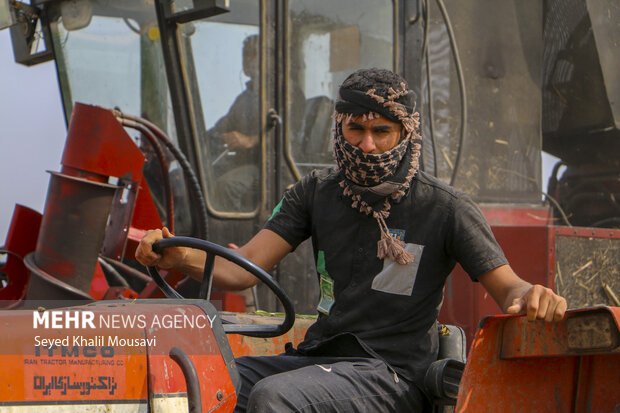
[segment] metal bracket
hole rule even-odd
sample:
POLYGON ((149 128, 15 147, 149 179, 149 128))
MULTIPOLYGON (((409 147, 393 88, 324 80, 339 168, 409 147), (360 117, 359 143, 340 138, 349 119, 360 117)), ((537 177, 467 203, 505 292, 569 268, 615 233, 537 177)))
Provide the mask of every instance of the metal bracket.
POLYGON ((225 13, 230 11, 230 0, 192 0, 192 8, 176 11, 175 9, 174 0, 163 0, 162 3, 165 19, 170 22, 181 23, 185 23, 206 18, 220 14, 225 13))

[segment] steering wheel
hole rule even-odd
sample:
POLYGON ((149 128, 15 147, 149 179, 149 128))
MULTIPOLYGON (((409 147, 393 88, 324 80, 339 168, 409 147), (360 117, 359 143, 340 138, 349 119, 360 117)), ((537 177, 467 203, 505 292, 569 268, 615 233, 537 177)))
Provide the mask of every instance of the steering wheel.
MULTIPOLYGON (((284 307, 285 317, 281 324, 255 324, 251 325, 241 324, 223 324, 225 333, 234 333, 263 338, 280 336, 290 330, 295 320, 295 314, 292 302, 279 284, 267 272, 245 257, 231 250, 209 241, 188 237, 176 236, 162 239, 153 244, 153 252, 160 253, 164 248, 175 247, 187 247, 204 251, 206 255, 204 270, 199 292, 199 297, 208 301, 210 297, 213 275, 215 256, 219 256, 241 267, 266 284, 277 297, 284 307)), ((149 274, 168 298, 185 299, 178 292, 173 289, 161 276, 155 266, 147 267, 149 274)))

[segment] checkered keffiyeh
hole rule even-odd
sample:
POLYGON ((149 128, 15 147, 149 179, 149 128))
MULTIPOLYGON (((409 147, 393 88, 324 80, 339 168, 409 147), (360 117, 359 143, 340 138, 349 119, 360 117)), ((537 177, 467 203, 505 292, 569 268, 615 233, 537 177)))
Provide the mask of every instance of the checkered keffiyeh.
POLYGON ((396 202, 405 196, 418 169, 421 145, 421 138, 416 131, 419 126, 419 115, 410 103, 412 94, 402 83, 400 92, 390 88, 388 98, 375 95, 375 90, 371 89, 365 93, 341 88, 334 116, 336 126, 333 141, 333 149, 338 167, 343 173, 344 177, 340 184, 343 189, 343 194, 352 200, 351 207, 357 209, 364 214, 371 215, 377 220, 381 231, 381 238, 378 242, 377 257, 388 258, 400 264, 405 265, 413 261, 411 254, 404 249, 404 242, 391 237, 385 220, 389 217, 392 200, 396 202), (380 154, 369 154, 348 143, 342 135, 342 121, 347 117, 363 116, 362 120, 372 119, 379 115, 401 123, 407 135, 390 151, 380 154))

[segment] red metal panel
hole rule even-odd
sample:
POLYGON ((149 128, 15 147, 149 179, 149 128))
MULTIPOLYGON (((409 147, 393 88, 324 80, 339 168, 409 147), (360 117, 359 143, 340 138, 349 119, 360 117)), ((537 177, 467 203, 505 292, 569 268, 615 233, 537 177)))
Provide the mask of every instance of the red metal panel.
MULTIPOLYGON (((131 226, 143 230, 147 230, 155 228, 161 228, 163 224, 152 197, 148 186, 144 177, 140 181, 140 187, 135 204, 134 213, 132 219, 131 226)), ((132 257, 134 256, 128 252, 128 256, 132 257)))
POLYGON ((499 226, 492 227, 495 236, 503 250, 512 268, 520 277, 529 282, 535 284, 549 285, 553 277, 549 278, 547 271, 548 243, 548 232, 551 228, 544 226, 513 227, 499 226))
POLYGON ((555 412, 562 413, 571 411, 574 388, 574 373, 576 369, 576 358, 557 358, 551 363, 541 363, 541 359, 500 360, 499 355, 499 340, 501 336, 501 325, 507 316, 499 316, 486 319, 481 330, 476 333, 461 382, 455 412, 555 412), (541 378, 548 378, 544 382, 541 378))
POLYGON ((225 291, 215 291, 211 293, 211 298, 210 300, 217 309, 221 311, 242 313, 246 311, 246 307, 245 298, 241 294, 233 292, 225 291))
POLYGON ((35 249, 42 217, 38 212, 24 206, 16 204, 4 247, 9 253, 4 267, 0 269, 7 274, 9 284, 0 290, 0 308, 11 304, 9 301, 22 299, 25 295, 29 278, 29 272, 23 262, 24 257, 35 249), (5 299, 8 302, 2 303, 5 299))
POLYGON ((102 300, 106 294, 109 288, 105 275, 103 271, 99 262, 97 261, 93 277, 88 294, 96 300, 102 300))
POLYGON ((593 228, 579 227, 561 227, 552 227, 556 235, 560 235, 580 237, 585 237, 620 239, 620 230, 610 229, 593 228))
MULTIPOLYGON (((569 349, 564 327, 565 321, 553 324, 541 322, 527 322, 523 316, 497 316, 486 318, 476 334, 461 383, 456 408, 457 412, 507 411, 514 412, 612 412, 620 403, 620 396, 617 391, 620 386, 620 350, 616 346, 609 355, 594 350, 582 355, 576 355, 574 350, 569 349), (516 358, 507 359, 501 356, 508 348, 516 358)), ((569 311, 566 318, 599 313, 603 310, 614 319, 616 329, 620 308, 598 308, 569 311)))
POLYGON ((576 386, 575 399, 573 403, 575 412, 585 412, 592 411, 589 407, 592 405, 593 387, 592 388, 596 359, 594 356, 584 356, 579 358, 577 367, 576 378, 576 386))
MULTIPOLYGON (((552 323, 541 321, 530 322, 524 317, 513 317, 504 321, 501 330, 501 348, 500 355, 502 359, 544 357, 571 355, 578 355, 588 353, 584 350, 578 351, 569 347, 568 326, 566 320, 552 323)), ((569 311, 568 316, 573 317, 581 315, 599 315, 607 317, 612 316, 608 319, 614 324, 613 328, 619 331, 620 327, 613 308, 607 307, 599 307, 569 311)), ((605 354, 611 352, 620 354, 620 346, 612 349, 600 349, 595 352, 598 354, 605 354)))
POLYGON ((121 298, 134 299, 139 298, 138 294, 130 288, 124 287, 110 287, 106 292, 105 296, 101 299, 106 300, 113 300, 121 298))
POLYGON ((487 220, 493 226, 503 225, 512 226, 544 226, 550 223, 550 212, 548 208, 542 207, 505 207, 507 206, 496 207, 489 205, 481 205, 481 209, 487 220))
POLYGON ((591 412, 605 412, 612 411, 617 412, 620 404, 620 398, 617 392, 620 388, 618 379, 620 363, 618 360, 619 355, 597 355, 595 358, 595 365, 591 385, 592 389, 591 412))
POLYGON ((116 119, 111 111, 99 107, 76 103, 73 111, 62 161, 62 165, 92 173, 96 173, 106 177, 125 177, 137 183, 141 180, 144 157, 139 149, 116 119))

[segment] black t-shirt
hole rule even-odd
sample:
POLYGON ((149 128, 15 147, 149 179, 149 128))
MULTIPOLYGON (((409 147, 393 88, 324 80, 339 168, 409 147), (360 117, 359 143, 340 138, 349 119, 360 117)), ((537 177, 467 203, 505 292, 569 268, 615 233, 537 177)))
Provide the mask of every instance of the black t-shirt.
POLYGON ((407 195, 400 202, 393 204, 386 222, 390 232, 406 243, 406 247, 415 257, 411 264, 400 265, 389 260, 377 258, 377 241, 381 238, 377 220, 351 207, 351 199, 344 196, 338 184, 342 179, 337 171, 327 169, 312 172, 287 191, 265 227, 279 235, 295 248, 311 235, 322 294, 317 322, 309 328, 304 341, 298 346, 298 352, 310 355, 359 356, 361 351, 383 359, 400 375, 422 387, 424 374, 429 364, 436 359, 438 347, 436 321, 443 298, 444 282, 458 261, 472 279, 508 262, 480 210, 469 197, 424 172, 418 172, 407 195), (334 297, 328 297, 330 287, 334 297))

